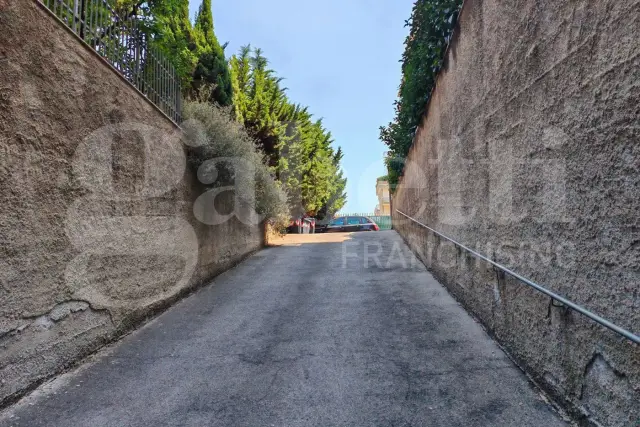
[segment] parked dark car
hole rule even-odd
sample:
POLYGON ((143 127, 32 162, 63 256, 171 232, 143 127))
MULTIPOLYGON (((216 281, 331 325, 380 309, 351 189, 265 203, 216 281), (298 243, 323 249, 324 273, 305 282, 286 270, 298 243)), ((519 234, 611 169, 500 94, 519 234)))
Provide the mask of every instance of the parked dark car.
POLYGON ((369 218, 361 216, 346 216, 333 219, 326 227, 323 231, 326 232, 346 232, 369 231, 379 231, 379 226, 374 221, 369 218))
POLYGON ((316 220, 315 227, 315 232, 317 233, 321 233, 326 232, 326 230, 330 221, 328 220, 316 220))

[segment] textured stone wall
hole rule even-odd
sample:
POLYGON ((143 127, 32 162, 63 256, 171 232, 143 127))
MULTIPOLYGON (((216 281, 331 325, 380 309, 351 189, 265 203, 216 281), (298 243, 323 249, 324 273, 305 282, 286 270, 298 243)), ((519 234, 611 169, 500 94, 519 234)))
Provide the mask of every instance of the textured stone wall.
MULTIPOLYGON (((264 243, 261 226, 247 226, 234 218, 217 225, 206 225, 194 219, 193 202, 205 191, 186 164, 185 149, 175 125, 32 0, 1 0, 0 5, 0 402, 10 400, 41 380, 61 370, 169 304, 182 295, 238 262, 264 243)), ((221 196, 217 209, 224 214, 233 208, 232 201, 221 196)), ((211 218, 210 212, 199 212, 198 218, 211 218)))
MULTIPOLYGON (((443 71, 408 158, 404 176, 393 200, 394 208, 404 212, 631 331, 640 334, 640 38, 640 3, 633 0, 467 0, 443 71)), ((513 279, 499 275, 492 268, 394 213, 394 226, 441 281, 472 312, 534 378, 584 420, 608 426, 636 426, 640 421, 640 347, 578 314, 553 305, 549 299, 513 279)))

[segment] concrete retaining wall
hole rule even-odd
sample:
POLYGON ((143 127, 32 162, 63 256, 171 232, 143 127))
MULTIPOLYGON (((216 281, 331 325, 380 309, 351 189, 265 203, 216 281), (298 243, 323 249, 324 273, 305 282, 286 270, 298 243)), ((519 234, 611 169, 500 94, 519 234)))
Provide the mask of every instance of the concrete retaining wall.
MULTIPOLYGON (((404 176, 393 198, 394 209, 400 210, 622 326, 636 333, 640 333, 640 88, 640 3, 633 0, 579 0, 570 2, 551 0, 467 0, 443 71, 408 158, 404 176)), ((577 314, 552 305, 550 300, 516 281, 506 278, 430 233, 394 214, 394 228, 405 238, 427 266, 545 388, 586 421, 608 426, 636 426, 640 421, 640 347, 577 314)))
MULTIPOLYGON (((0 2, 0 402, 5 402, 122 334, 143 319, 234 264, 264 244, 262 226, 246 226, 235 218, 218 225, 206 225, 194 219, 193 202, 205 191, 186 165, 185 151, 176 126, 32 0, 4 0, 0 2)), ((223 214, 233 208, 232 202, 221 197, 219 209, 223 214)), ((201 212, 199 218, 209 217, 210 212, 201 212)))

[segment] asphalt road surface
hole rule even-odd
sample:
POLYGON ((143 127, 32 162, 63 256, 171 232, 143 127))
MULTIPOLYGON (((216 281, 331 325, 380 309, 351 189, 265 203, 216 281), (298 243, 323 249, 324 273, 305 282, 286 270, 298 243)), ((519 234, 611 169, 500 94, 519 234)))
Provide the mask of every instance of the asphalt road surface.
POLYGON ((553 427, 566 425, 492 340, 415 259, 394 231, 371 233, 289 236, 278 246, 261 251, 106 351, 79 369, 48 384, 0 416, 0 426, 50 427, 273 426, 482 426, 553 427))

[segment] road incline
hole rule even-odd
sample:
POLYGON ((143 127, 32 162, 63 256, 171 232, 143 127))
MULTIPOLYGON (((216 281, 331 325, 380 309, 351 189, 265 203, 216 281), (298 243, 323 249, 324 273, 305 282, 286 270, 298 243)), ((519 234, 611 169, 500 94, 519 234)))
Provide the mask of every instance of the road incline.
POLYGON ((288 236, 277 245, 259 252, 134 333, 98 355, 82 367, 46 385, 0 415, 0 426, 48 427, 279 426, 413 426, 471 427, 478 426, 548 427, 567 426, 543 400, 516 366, 415 258, 394 231, 370 233, 288 236))

